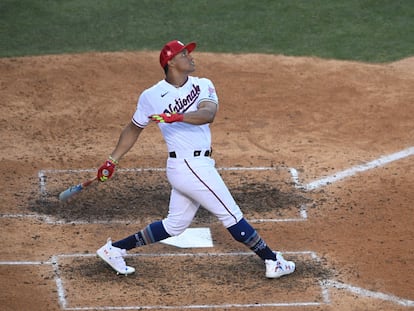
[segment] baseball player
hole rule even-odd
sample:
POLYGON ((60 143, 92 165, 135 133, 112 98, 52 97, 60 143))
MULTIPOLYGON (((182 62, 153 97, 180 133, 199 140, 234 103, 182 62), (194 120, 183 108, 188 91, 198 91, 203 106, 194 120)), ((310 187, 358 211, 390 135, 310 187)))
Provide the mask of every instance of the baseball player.
POLYGON ((182 233, 191 223, 198 209, 201 205, 218 218, 234 239, 242 243, 254 252, 265 262, 266 278, 277 278, 295 271, 295 263, 284 259, 281 253, 272 251, 258 233, 247 221, 215 167, 215 162, 211 156, 211 136, 209 124, 213 122, 218 109, 218 98, 213 84, 209 79, 190 76, 195 70, 195 64, 191 52, 197 47, 195 42, 186 45, 176 40, 167 43, 160 52, 160 63, 165 73, 165 78, 140 94, 136 110, 131 121, 121 132, 117 145, 106 161, 97 171, 98 180, 104 182, 112 176, 119 161, 135 144, 143 129, 153 122, 158 124, 168 149, 168 157, 166 165, 166 175, 172 188, 170 198, 168 215, 165 219, 151 223, 140 231, 114 243, 110 239, 97 251, 97 255, 114 269, 118 274, 134 274, 135 268, 126 265, 123 257, 127 250, 157 242, 182 233))

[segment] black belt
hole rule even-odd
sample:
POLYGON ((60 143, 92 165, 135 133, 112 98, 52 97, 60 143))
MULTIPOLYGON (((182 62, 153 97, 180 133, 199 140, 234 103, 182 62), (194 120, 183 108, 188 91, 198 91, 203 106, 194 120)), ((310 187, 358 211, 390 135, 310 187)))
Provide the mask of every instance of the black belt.
MULTIPOLYGON (((193 154, 194 157, 197 157, 201 155, 202 153, 202 151, 200 150, 195 150, 193 154)), ((169 157, 172 158, 177 158, 176 152, 174 151, 170 152, 169 153, 169 157)), ((212 150, 208 150, 204 152, 204 156, 207 157, 211 156, 212 152, 212 150)))

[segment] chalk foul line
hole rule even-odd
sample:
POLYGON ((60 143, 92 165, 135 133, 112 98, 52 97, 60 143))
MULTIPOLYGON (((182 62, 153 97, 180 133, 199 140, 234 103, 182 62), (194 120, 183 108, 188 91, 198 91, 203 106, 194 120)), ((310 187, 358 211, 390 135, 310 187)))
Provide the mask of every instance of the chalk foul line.
POLYGON ((414 147, 410 147, 403 150, 392 154, 383 156, 377 159, 364 164, 355 166, 350 168, 336 173, 318 180, 311 182, 307 184, 301 184, 299 181, 298 173, 296 169, 292 168, 289 169, 291 173, 293 181, 296 187, 307 190, 314 190, 319 188, 325 186, 354 175, 358 173, 370 170, 378 167, 383 166, 389 163, 403 159, 414 155, 414 147))
POLYGON ((376 292, 365 289, 335 281, 331 280, 325 280, 327 281, 322 281, 322 285, 330 288, 343 289, 355 294, 366 297, 378 299, 391 302, 400 305, 408 307, 414 307, 414 301, 412 300, 405 299, 392 295, 379 292, 376 292))

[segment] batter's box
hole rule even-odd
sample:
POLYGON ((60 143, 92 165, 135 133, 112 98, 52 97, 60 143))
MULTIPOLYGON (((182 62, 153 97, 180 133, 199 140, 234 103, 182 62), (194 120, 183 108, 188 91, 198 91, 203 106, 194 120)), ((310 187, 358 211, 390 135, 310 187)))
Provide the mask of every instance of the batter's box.
POLYGON ((285 257, 294 260, 298 266, 294 274, 277 279, 265 279, 264 263, 253 253, 222 253, 140 254, 127 256, 127 263, 137 269, 135 274, 127 276, 119 276, 103 262, 94 256, 77 254, 58 256, 57 282, 60 286, 61 303, 67 310, 84 309, 160 309, 167 308, 188 309, 192 307, 211 309, 215 308, 244 307, 313 306, 326 303, 321 282, 331 276, 330 270, 324 268, 313 252, 286 252, 285 257))
MULTIPOLYGON (((88 179, 94 175, 95 171, 91 170, 75 171, 39 171, 40 193, 40 199, 30 206, 32 211, 68 221, 85 222, 131 221, 132 220, 147 222, 166 217, 169 202, 170 188, 165 175, 165 170, 154 168, 152 169, 130 169, 119 170, 112 180, 106 183, 96 183, 77 195, 71 202, 63 204, 59 203, 58 194, 69 186, 88 179)), ((252 221, 269 221, 302 220, 306 219, 306 205, 309 201, 300 190, 295 187, 288 169, 268 167, 269 168, 219 168, 219 171, 246 217, 252 221)), ((216 217, 201 209, 196 216, 195 223, 209 223, 217 221, 216 217)))

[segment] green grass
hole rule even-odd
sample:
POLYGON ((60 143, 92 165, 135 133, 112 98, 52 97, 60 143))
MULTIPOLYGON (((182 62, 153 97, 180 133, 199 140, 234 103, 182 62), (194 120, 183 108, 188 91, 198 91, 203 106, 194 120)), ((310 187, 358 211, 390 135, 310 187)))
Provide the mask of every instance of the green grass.
POLYGON ((374 62, 386 62, 414 55, 414 0, 408 0, 240 0, 39 0, 1 0, 0 5, 0 57, 48 54, 70 53, 90 51, 159 50, 166 41, 177 38, 183 41, 196 40, 201 51, 240 53, 253 52, 292 55, 312 55, 325 58, 346 59, 374 62))

